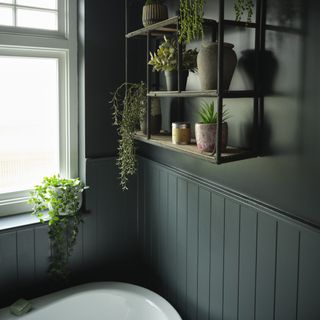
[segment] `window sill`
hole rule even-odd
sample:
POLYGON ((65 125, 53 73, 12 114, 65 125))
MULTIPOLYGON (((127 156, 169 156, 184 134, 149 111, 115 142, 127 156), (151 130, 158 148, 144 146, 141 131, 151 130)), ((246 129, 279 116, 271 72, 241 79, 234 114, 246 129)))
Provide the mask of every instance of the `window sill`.
MULTIPOLYGON (((8 230, 21 227, 27 226, 29 225, 40 224, 40 223, 39 219, 31 215, 31 213, 24 213, 22 214, 4 217, 0 217, 0 231, 8 230)), ((47 217, 45 215, 44 219, 45 221, 47 217)))

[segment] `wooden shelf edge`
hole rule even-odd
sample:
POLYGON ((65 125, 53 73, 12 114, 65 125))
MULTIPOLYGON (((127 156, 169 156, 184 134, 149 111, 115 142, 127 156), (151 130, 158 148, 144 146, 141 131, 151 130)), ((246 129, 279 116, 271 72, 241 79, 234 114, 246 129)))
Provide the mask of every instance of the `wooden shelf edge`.
MULTIPOLYGON (((135 136, 135 140, 156 146, 161 147, 168 150, 172 150, 181 153, 197 158, 208 161, 215 164, 218 164, 215 156, 207 152, 202 153, 198 150, 194 141, 189 145, 176 145, 171 142, 171 135, 163 134, 156 135, 152 135, 151 139, 147 139, 146 135, 141 132, 137 132, 135 136)), ((229 151, 228 153, 223 153, 219 164, 226 163, 234 161, 257 157, 257 154, 250 151, 232 147, 228 147, 229 151)))
MULTIPOLYGON (((218 93, 217 90, 210 90, 206 91, 180 91, 182 92, 176 91, 152 91, 147 94, 147 96, 152 97, 174 97, 181 98, 186 97, 184 98, 193 97, 218 97, 218 93)), ((227 91, 223 93, 223 97, 226 98, 253 98, 256 96, 256 92, 252 90, 230 90, 232 91, 227 91)))

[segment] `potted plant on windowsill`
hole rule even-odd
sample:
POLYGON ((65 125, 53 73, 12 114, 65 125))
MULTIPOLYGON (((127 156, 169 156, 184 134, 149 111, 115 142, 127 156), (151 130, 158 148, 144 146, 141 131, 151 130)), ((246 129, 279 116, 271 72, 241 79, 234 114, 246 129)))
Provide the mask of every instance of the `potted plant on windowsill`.
POLYGON ((143 8, 142 19, 143 26, 145 27, 167 19, 168 19, 168 10, 166 6, 159 0, 146 0, 146 2, 143 8))
MULTIPOLYGON (((168 91, 174 91, 178 89, 178 71, 177 73, 178 65, 178 53, 176 39, 164 37, 164 41, 159 47, 155 53, 150 53, 151 58, 148 64, 153 66, 153 71, 161 72, 165 73, 167 88, 168 91)), ((186 84, 189 72, 196 72, 197 68, 197 57, 198 53, 197 49, 192 49, 186 50, 184 45, 182 51, 182 72, 181 77, 182 81, 181 86, 181 90, 184 91, 186 87, 186 84)))
MULTIPOLYGON (((195 124, 195 132, 197 147, 199 151, 204 152, 215 152, 216 139, 217 125, 217 113, 214 106, 214 101, 210 102, 210 103, 205 101, 202 104, 199 114, 201 121, 195 124)), ((222 151, 226 151, 228 140, 228 125, 226 121, 230 117, 227 111, 223 111, 222 130, 222 151)))
POLYGON ((45 177, 41 183, 35 187, 31 194, 29 202, 33 207, 33 214, 43 223, 48 220, 49 230, 49 236, 52 248, 52 252, 49 270, 49 274, 53 277, 64 281, 68 276, 68 260, 75 244, 79 229, 79 225, 82 220, 79 210, 82 202, 82 193, 85 188, 83 183, 78 179, 69 179, 61 178, 58 174, 51 177, 45 177), (48 212, 48 217, 45 217, 45 212, 48 212))

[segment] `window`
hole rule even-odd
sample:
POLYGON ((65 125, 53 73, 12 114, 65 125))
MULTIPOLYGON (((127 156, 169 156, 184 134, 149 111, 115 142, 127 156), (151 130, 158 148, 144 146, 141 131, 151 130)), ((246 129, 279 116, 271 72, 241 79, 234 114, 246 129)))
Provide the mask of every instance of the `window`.
POLYGON ((0 0, 0 26, 8 31, 18 33, 33 33, 38 34, 45 30, 63 34, 66 30, 66 2, 61 0, 0 0))
POLYGON ((28 195, 33 186, 41 181, 42 177, 59 173, 66 177, 77 177, 78 163, 78 148, 77 73, 77 50, 76 1, 71 5, 68 1, 52 0, 0 0, 0 30, 4 34, 0 35, 0 172, 0 216, 24 212, 30 209, 27 204, 28 195), (59 8, 64 8, 67 4, 70 15, 67 20, 68 34, 64 33, 57 37, 57 33, 52 38, 52 32, 60 31, 59 26, 59 8), (7 30, 1 28, 3 25, 10 26, 7 30), (33 28, 31 34, 27 28, 33 28))

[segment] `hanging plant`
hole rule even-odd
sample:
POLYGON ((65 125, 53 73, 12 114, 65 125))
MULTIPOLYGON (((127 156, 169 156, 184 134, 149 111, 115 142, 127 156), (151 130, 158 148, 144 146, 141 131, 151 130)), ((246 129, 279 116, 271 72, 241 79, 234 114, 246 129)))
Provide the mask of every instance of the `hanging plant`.
POLYGON ((49 275, 54 278, 60 280, 66 280, 69 274, 68 265, 68 260, 74 247, 79 230, 79 225, 82 221, 81 214, 79 213, 84 185, 79 179, 66 179, 62 178, 58 175, 44 178, 40 185, 35 186, 34 190, 31 194, 29 202, 33 207, 33 215, 37 216, 43 224, 46 220, 43 213, 48 212, 49 237, 51 242, 52 254, 50 258, 49 275))
POLYGON ((180 0, 180 21, 179 40, 180 44, 184 42, 189 43, 193 40, 199 39, 203 37, 203 20, 205 0, 180 0))
POLYGON ((113 124, 118 127, 117 129, 119 136, 119 142, 117 164, 120 174, 120 184, 123 190, 128 190, 128 178, 136 173, 137 168, 136 151, 134 140, 135 132, 140 123, 144 118, 146 110, 147 98, 146 99, 147 89, 144 82, 138 83, 124 83, 114 91, 111 102, 113 109, 113 124))
POLYGON ((253 14, 254 4, 253 0, 235 0, 234 5, 234 9, 236 16, 236 21, 241 21, 242 17, 246 11, 247 13, 247 22, 251 22, 253 14))

